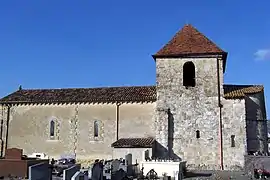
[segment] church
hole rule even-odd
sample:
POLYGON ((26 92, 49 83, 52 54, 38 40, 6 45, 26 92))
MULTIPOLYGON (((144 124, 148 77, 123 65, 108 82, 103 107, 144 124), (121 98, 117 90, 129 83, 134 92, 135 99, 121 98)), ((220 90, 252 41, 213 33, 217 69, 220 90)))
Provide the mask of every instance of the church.
POLYGON ((227 170, 240 169, 244 168, 244 156, 255 152, 268 153, 266 115, 264 89, 263 85, 246 85, 224 84, 224 75, 226 71, 227 53, 220 48, 212 41, 190 24, 186 24, 180 31, 175 34, 171 40, 152 56, 156 66, 156 84, 149 86, 107 87, 91 88, 41 89, 26 89, 20 88, 16 91, 0 99, 1 141, 1 156, 4 156, 5 149, 15 147, 23 149, 25 155, 40 152, 56 158, 63 154, 74 154, 77 159, 106 159, 124 157, 127 153, 132 154, 132 161, 142 161, 146 151, 150 158, 167 158, 185 160, 189 168, 212 169, 223 169, 227 170))

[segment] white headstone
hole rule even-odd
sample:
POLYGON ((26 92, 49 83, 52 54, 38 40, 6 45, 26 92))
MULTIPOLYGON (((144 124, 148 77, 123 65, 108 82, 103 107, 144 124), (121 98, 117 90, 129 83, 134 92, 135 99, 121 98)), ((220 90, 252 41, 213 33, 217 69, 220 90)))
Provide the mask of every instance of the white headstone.
POLYGON ((79 171, 77 172, 72 176, 71 180, 88 180, 88 176, 79 171))
POLYGON ((132 154, 130 153, 126 155, 125 158, 126 165, 132 165, 132 154))

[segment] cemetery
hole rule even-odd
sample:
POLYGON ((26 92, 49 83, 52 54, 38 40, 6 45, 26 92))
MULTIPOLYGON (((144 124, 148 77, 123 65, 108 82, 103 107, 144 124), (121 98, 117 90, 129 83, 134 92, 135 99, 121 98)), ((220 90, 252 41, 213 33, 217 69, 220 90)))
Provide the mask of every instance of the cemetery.
POLYGON ((76 163, 75 159, 69 158, 60 158, 59 160, 49 159, 44 159, 44 157, 28 157, 23 155, 23 149, 12 148, 6 150, 6 154, 4 158, 0 160, 0 177, 3 179, 18 179, 41 180, 55 179, 72 180, 90 179, 95 180, 114 180, 137 179, 163 179, 165 176, 169 179, 175 179, 180 180, 184 178, 185 168, 185 162, 161 159, 155 159, 145 158, 146 160, 140 162, 132 163, 132 154, 127 154, 124 158, 107 160, 102 160, 96 159, 95 162, 87 167, 82 167, 81 164, 76 163), (55 169, 58 169, 58 173, 54 173, 55 169), (59 167, 61 167, 61 171, 59 171, 59 167))
MULTIPOLYGON (((79 163, 77 163, 75 158, 64 156, 57 160, 51 159, 47 156, 29 157, 23 154, 23 149, 12 148, 6 150, 6 154, 4 158, 0 160, 0 179, 10 179, 17 180, 15 179, 44 180, 134 180, 132 179, 141 180, 151 179, 170 180, 195 179, 200 178, 198 179, 220 178, 219 174, 215 172, 210 172, 196 173, 187 170, 186 161, 167 159, 158 159, 146 157, 142 161, 132 160, 132 154, 127 154, 124 158, 104 160, 97 159, 91 164, 84 167, 79 163), (55 173, 56 170, 62 173, 55 173), (59 171, 60 167, 62 171, 59 171)), ((41 152, 36 154, 42 154, 41 152)))

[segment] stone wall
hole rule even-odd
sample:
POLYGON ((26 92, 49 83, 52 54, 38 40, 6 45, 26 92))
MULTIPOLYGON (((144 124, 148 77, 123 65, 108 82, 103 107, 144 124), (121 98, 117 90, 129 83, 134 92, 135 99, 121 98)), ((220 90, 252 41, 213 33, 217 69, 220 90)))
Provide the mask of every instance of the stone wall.
MULTIPOLYGON (((31 154, 35 152, 43 152, 52 157, 58 158, 62 154, 76 154, 78 159, 111 158, 112 154, 111 142, 112 144, 116 139, 116 104, 81 104, 75 105, 67 104, 65 105, 24 105, 12 106, 10 109, 10 115, 8 147, 15 147, 22 148, 25 154, 31 154), (55 137, 50 137, 49 130, 51 120, 55 121, 55 137), (98 122, 98 128, 99 136, 94 138, 93 126, 96 119, 98 122)), ((154 134, 154 132, 149 125, 152 124, 152 116, 155 103, 145 103, 143 104, 136 103, 132 104, 124 104, 120 105, 119 128, 119 137, 128 137, 137 134, 142 137, 154 134)), ((4 132, 3 137, 5 137, 6 131, 6 112, 5 110, 4 123, 4 132)))
POLYGON ((6 141, 7 121, 7 114, 8 108, 5 106, 0 105, 0 122, 1 120, 0 125, 0 132, 2 136, 3 137, 0 137, 2 140, 0 141, 2 141, 0 146, 1 150, 0 148, 0 154, 2 150, 2 155, 4 155, 5 151, 6 142, 4 141, 6 141))
POLYGON ((222 116, 223 126, 223 149, 224 165, 224 169, 227 170, 236 170, 243 169, 244 167, 244 156, 246 152, 247 141, 246 138, 246 118, 245 105, 245 101, 244 99, 240 100, 236 99, 237 100, 223 100, 222 116), (234 147, 232 147, 232 136, 234 136, 234 147))
MULTIPOLYGON (((205 169, 215 169, 219 168, 219 115, 217 69, 217 58, 182 59, 172 58, 170 59, 156 59, 157 93, 155 129, 156 129, 156 139, 163 147, 163 154, 161 151, 159 154, 167 157, 170 153, 170 149, 168 149, 168 143, 171 149, 171 155, 186 160, 189 167, 201 167, 205 169), (196 86, 185 88, 183 85, 183 66, 186 61, 191 61, 195 64, 196 86), (173 130, 172 135, 173 142, 169 144, 168 127, 168 108, 170 111, 170 123, 173 130), (200 138, 196 138, 196 131, 200 132, 200 138)), ((220 82, 223 83, 223 74, 222 61, 219 61, 220 69, 220 82)), ((221 95, 223 94, 223 89, 221 85, 221 95)))

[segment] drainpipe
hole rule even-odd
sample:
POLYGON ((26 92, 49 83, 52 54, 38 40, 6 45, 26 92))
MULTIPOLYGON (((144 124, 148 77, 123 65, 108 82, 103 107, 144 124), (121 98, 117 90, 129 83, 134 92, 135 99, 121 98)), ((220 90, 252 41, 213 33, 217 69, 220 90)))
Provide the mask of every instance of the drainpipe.
POLYGON ((4 117, 3 118, 4 114, 4 110, 3 105, 1 105, 2 107, 2 111, 1 109, 2 114, 0 129, 0 133, 1 147, 0 157, 3 157, 3 123, 4 119, 3 121, 4 117))
POLYGON ((223 159, 223 138, 222 121, 222 110, 221 97, 220 86, 221 88, 220 83, 220 73, 219 66, 220 68, 219 62, 219 58, 217 58, 217 74, 218 90, 218 98, 219 114, 219 135, 220 145, 219 149, 220 151, 220 162, 221 170, 224 170, 223 159))
POLYGON ((121 104, 122 103, 117 102, 116 105, 116 140, 120 139, 119 138, 119 116, 120 112, 119 114, 119 108, 121 104))
POLYGON ((8 145, 8 140, 9 128, 10 114, 10 106, 8 103, 7 108, 7 117, 6 132, 6 138, 5 145, 5 149, 7 149, 8 145))

